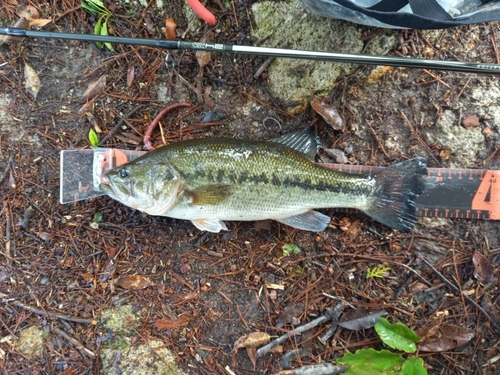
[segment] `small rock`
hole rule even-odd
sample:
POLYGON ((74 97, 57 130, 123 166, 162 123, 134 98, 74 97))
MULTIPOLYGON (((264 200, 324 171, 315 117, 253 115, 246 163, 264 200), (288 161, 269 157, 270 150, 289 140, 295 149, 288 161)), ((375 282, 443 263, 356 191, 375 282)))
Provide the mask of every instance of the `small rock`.
POLYGON ((343 151, 339 149, 324 149, 324 150, 328 156, 332 157, 335 161, 337 163, 342 164, 346 164, 348 163, 348 159, 344 151, 343 151))

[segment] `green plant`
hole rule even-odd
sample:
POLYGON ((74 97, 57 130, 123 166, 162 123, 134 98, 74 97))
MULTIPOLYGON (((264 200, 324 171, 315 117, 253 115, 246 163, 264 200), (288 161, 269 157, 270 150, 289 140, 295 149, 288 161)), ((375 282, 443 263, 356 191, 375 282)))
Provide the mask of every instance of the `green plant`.
POLYGON ((374 267, 372 268, 368 268, 366 277, 367 279, 372 278, 384 278, 386 274, 390 269, 390 267, 374 267))
POLYGON ((88 134, 88 138, 90 143, 92 147, 98 147, 99 145, 99 139, 97 133, 92 129, 90 129, 88 134))
MULTIPOLYGON (((82 0, 81 4, 82 8, 99 17, 98 21, 94 27, 94 35, 101 35, 105 36, 109 35, 108 30, 109 19, 113 16, 110 10, 106 8, 106 7, 101 0, 82 0)), ((110 43, 104 43, 107 49, 113 52, 115 51, 110 43)), ((97 45, 102 48, 103 43, 98 42, 97 45)))
MULTIPOLYGON (((340 364, 347 364, 349 368, 345 375, 427 375, 427 371, 423 364, 423 360, 414 356, 404 359, 402 353, 397 353, 387 350, 376 351, 374 348, 357 350, 355 353, 347 353, 337 361, 340 364)), ((381 318, 376 324, 374 328, 383 342, 389 347, 409 353, 414 353, 416 350, 416 343, 421 339, 415 332, 401 323, 395 324, 391 324, 385 318, 381 318)))
POLYGON ((300 254, 301 250, 297 245, 290 243, 289 243, 282 246, 283 254, 285 257, 293 254, 296 255, 300 254))

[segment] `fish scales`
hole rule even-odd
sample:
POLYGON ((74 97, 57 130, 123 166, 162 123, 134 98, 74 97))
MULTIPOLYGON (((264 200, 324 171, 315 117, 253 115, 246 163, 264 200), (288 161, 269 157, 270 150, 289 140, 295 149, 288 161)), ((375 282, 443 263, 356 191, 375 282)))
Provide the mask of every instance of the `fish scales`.
POLYGON ((344 207, 360 209, 378 221, 402 231, 409 231, 416 224, 415 200, 424 190, 423 177, 426 173, 426 161, 421 158, 412 159, 392 166, 371 175, 355 175, 331 170, 312 161, 318 147, 314 133, 310 129, 303 132, 291 133, 269 141, 249 141, 219 138, 188 140, 161 147, 140 157, 133 161, 105 173, 106 182, 99 188, 113 198, 129 206, 143 211, 149 214, 189 220, 200 229, 216 232, 227 228, 222 220, 254 220, 273 219, 300 229, 318 231, 325 229, 331 218, 313 209, 336 207, 344 207))
MULTIPOLYGON (((200 187, 210 185, 231 185, 231 196, 219 205, 203 210, 212 214, 223 212, 228 220, 240 220, 246 217, 256 220, 255 215, 266 214, 280 218, 303 211, 306 204, 311 208, 330 207, 363 207, 372 192, 373 181, 365 176, 356 176, 331 170, 314 163, 304 155, 282 145, 256 141, 241 141, 229 139, 218 139, 209 143, 200 145, 196 140, 183 142, 182 145, 174 144, 158 150, 158 158, 152 156, 147 163, 158 163, 166 160, 178 170, 190 188, 194 190, 200 187)), ((189 198, 171 212, 172 217, 187 218, 188 213, 179 212, 187 209, 189 198)))

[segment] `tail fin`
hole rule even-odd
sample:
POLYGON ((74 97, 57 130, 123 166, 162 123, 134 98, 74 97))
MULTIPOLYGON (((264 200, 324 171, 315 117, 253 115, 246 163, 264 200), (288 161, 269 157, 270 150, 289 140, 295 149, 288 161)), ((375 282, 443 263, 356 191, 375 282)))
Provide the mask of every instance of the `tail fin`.
POLYGON ((423 158, 414 158, 388 167, 372 175, 376 182, 374 199, 370 207, 363 211, 374 219, 386 225, 403 232, 408 232, 412 230, 417 221, 415 200, 422 194, 425 188, 425 180, 424 178, 427 173, 427 161, 423 158))

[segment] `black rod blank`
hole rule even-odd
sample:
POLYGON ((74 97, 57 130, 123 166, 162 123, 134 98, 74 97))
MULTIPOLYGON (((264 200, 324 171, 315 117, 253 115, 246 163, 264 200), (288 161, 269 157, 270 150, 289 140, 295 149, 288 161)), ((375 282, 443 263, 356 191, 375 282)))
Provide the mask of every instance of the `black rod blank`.
POLYGON ((324 61, 387 66, 428 69, 433 69, 471 73, 500 75, 500 65, 483 63, 407 58, 392 56, 385 56, 341 53, 262 47, 232 45, 212 43, 206 43, 177 40, 147 39, 141 38, 119 37, 69 33, 37 31, 10 27, 0 28, 0 35, 7 35, 17 37, 34 37, 73 40, 101 43, 111 43, 143 46, 173 50, 184 49, 189 50, 223 52, 228 53, 258 55, 324 61))

